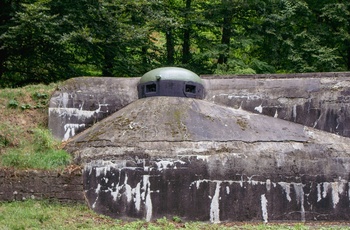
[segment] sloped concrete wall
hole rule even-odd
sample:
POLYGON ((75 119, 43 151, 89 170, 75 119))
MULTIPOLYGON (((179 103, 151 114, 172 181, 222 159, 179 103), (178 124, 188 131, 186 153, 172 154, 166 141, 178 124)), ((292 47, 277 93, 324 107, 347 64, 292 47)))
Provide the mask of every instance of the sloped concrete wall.
MULTIPOLYGON (((343 136, 350 137, 350 73, 345 71, 340 73, 317 73, 295 74, 250 75, 214 76, 202 76, 206 90, 205 100, 219 104, 242 109, 256 113, 267 115, 294 122, 343 136)), ((52 95, 49 108, 49 127, 55 137, 61 140, 66 140, 78 133, 90 127, 95 123, 127 105, 137 99, 137 84, 140 78, 105 78, 83 77, 68 80, 52 95)))

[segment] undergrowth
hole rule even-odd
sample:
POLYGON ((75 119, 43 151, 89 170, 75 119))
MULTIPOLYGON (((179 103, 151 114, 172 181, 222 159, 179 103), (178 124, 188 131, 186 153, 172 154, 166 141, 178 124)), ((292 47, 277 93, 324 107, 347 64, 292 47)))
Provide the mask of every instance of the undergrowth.
POLYGON ((68 153, 61 149, 60 142, 54 139, 47 127, 48 115, 48 104, 50 96, 57 87, 57 84, 44 85, 41 84, 37 85, 30 85, 20 88, 10 89, 8 88, 0 90, 0 167, 13 167, 21 169, 26 169, 30 168, 37 169, 55 169, 63 167, 67 165, 71 162, 71 157, 68 153))

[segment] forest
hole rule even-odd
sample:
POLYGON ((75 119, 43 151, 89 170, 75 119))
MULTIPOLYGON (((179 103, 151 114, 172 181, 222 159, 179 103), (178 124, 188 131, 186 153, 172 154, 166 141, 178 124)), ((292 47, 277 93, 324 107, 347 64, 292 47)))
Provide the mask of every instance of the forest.
POLYGON ((177 66, 189 69, 198 74, 246 74, 350 71, 350 1, 346 0, 160 0, 80 0, 76 1, 66 0, 0 0, 0 88, 9 87, 19 87, 30 84, 42 83, 47 84, 79 76, 94 76, 139 77, 151 69, 163 66, 177 66))

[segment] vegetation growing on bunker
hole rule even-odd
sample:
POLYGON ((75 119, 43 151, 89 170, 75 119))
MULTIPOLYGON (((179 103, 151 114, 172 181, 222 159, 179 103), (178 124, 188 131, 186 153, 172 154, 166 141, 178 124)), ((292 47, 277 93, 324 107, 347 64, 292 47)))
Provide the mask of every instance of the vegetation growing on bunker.
POLYGON ((88 140, 87 142, 95 141, 99 140, 98 137, 106 132, 104 131, 97 131, 99 132, 94 132, 90 133, 89 137, 88 135, 88 140))
POLYGON ((187 110, 180 105, 168 112, 168 115, 170 119, 170 123, 166 123, 166 125, 169 125, 171 132, 172 138, 179 137, 183 140, 187 140, 189 137, 189 135, 186 124, 184 122, 187 115, 185 112, 187 110))
POLYGON ((208 115, 206 115, 205 118, 213 122, 216 120, 212 117, 213 116, 208 115))
POLYGON ((237 121, 236 122, 240 127, 243 131, 248 128, 248 124, 246 120, 242 118, 237 118, 237 121))

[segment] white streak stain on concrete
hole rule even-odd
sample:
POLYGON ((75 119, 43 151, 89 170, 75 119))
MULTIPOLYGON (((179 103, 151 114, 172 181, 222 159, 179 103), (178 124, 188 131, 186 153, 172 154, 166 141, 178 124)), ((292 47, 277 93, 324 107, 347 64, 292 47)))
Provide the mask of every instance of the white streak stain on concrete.
POLYGON ((286 194, 286 197, 289 202, 291 202, 290 191, 290 183, 282 182, 278 182, 278 183, 283 189, 286 194))
POLYGON ((92 111, 84 110, 76 108, 49 108, 49 114, 51 114, 53 112, 59 114, 59 117, 77 117, 81 119, 91 118, 94 114, 99 112, 100 111, 99 109, 92 111))
MULTIPOLYGON (((119 191, 121 190, 122 186, 120 186, 120 182, 121 174, 120 172, 119 175, 118 184, 114 186, 116 187, 114 189, 112 188, 108 188, 108 189, 110 192, 113 198, 113 201, 117 201, 117 199, 121 197, 122 194, 119 191), (113 191, 114 190, 116 191, 113 191)), ((103 174, 106 175, 106 174, 107 173, 103 174)))
POLYGON ((65 141, 74 136, 75 136, 75 133, 76 129, 80 128, 85 127, 85 124, 73 124, 69 123, 65 125, 64 126, 65 133, 64 136, 63 141, 65 141))
POLYGON ((96 172, 96 177, 99 177, 102 173, 102 175, 106 175, 107 168, 105 167, 97 167, 95 168, 96 172))
POLYGON ((264 193, 263 195, 262 193, 261 198, 261 203, 262 217, 264 222, 267 223, 268 221, 268 212, 267 208, 268 202, 264 193))
MULTIPOLYGON (((331 190, 331 194, 332 198, 333 208, 336 208, 336 206, 339 202, 340 200, 340 196, 344 191, 346 182, 348 181, 342 180, 335 182, 325 182, 317 184, 317 202, 321 201, 323 199, 321 198, 326 198, 328 194, 328 191, 331 190), (322 189, 323 187, 323 191, 322 189)), ((348 182, 349 187, 348 194, 350 194, 350 182, 348 182)), ((350 196, 349 199, 350 201, 350 196)))
POLYGON ((63 107, 63 108, 67 108, 67 106, 69 99, 69 94, 67 93, 63 93, 61 94, 60 94, 63 107))
POLYGON ((125 193, 127 198, 127 202, 129 203, 131 202, 133 197, 132 190, 131 186, 128 183, 128 177, 126 173, 125 176, 125 180, 123 185, 125 189, 125 193))
POLYGON ((208 155, 198 155, 196 156, 198 160, 202 160, 206 162, 208 162, 208 160, 210 156, 208 155))
POLYGON ((243 187, 244 179, 242 175, 241 178, 240 182, 239 182, 241 187, 243 187))
POLYGON ((216 185, 216 187, 214 195, 213 195, 210 207, 210 222, 215 223, 220 223, 220 209, 219 205, 220 195, 220 188, 221 182, 217 182, 216 185))
POLYGON ((323 114, 322 112, 318 119, 314 122, 313 128, 315 128, 317 125, 320 119, 322 118, 323 114))
POLYGON ((296 111, 297 106, 295 104, 293 107, 293 115, 294 121, 296 121, 297 115, 297 109, 296 111))
POLYGON ((304 198, 304 194, 303 187, 304 185, 300 183, 293 183, 294 188, 296 196, 297 203, 300 204, 301 220, 303 222, 305 222, 305 215, 304 198))
POLYGON ((271 187, 271 181, 272 180, 268 179, 266 181, 266 190, 269 191, 270 191, 271 187))
POLYGON ((199 189, 201 182, 202 181, 197 180, 196 182, 196 186, 197 190, 199 189))
POLYGON ((110 105, 108 104, 98 104, 98 108, 95 110, 83 110, 83 104, 79 107, 81 108, 67 108, 67 105, 63 103, 63 107, 49 108, 49 114, 51 114, 53 112, 59 114, 59 117, 77 117, 81 119, 91 118, 91 117, 100 112, 102 107, 107 107, 110 105))
POLYGON ((257 112, 262 113, 263 109, 262 104, 254 108, 254 110, 259 111, 257 112))
POLYGON ((101 193, 100 192, 101 185, 99 183, 96 189, 95 188, 95 193, 97 194, 101 193))
POLYGON ((241 176, 241 180, 237 181, 239 180, 216 180, 204 179, 193 181, 190 185, 191 188, 194 185, 196 185, 196 188, 199 189, 200 184, 205 182, 207 183, 212 182, 217 183, 217 182, 233 184, 239 184, 242 188, 245 181, 246 182, 249 184, 256 185, 260 184, 264 185, 265 184, 267 188, 271 189, 271 186, 276 187, 277 184, 273 182, 270 181, 270 179, 268 179, 265 181, 259 181, 253 180, 250 178, 249 177, 247 181, 242 177, 241 176))
POLYGON ((166 169, 174 165, 174 161, 168 161, 162 160, 164 161, 160 161, 156 162, 157 168, 157 170, 162 171, 165 169, 166 169))
POLYGON ((101 186, 99 183, 96 189, 95 190, 95 194, 96 192, 97 196, 94 203, 93 202, 92 208, 95 208, 97 201, 99 197, 100 190, 101 186))
POLYGON ((319 182, 317 185, 317 202, 321 201, 322 200, 321 189, 321 185, 319 182))
POLYGON ((149 177, 151 176, 147 175, 143 175, 143 185, 144 193, 143 198, 145 199, 146 217, 146 221, 150 221, 152 217, 152 210, 153 210, 151 197, 151 193, 149 177), (145 196, 146 194, 146 198, 145 196))
MULTIPOLYGON (((196 180, 191 183, 189 189, 193 188, 194 185, 199 191, 201 183, 216 183, 216 187, 213 195, 209 196, 211 200, 210 209, 210 221, 214 223, 220 223, 220 211, 219 202, 221 198, 220 195, 220 190, 222 183, 230 183, 224 187, 227 195, 232 194, 230 186, 235 183, 241 186, 245 183, 253 185, 265 185, 266 191, 270 191, 274 186, 274 189, 278 183, 286 194, 286 199, 290 202, 292 201, 291 194, 291 186, 293 186, 295 191, 295 196, 297 204, 300 205, 301 221, 305 221, 305 211, 304 202, 308 200, 307 196, 304 192, 303 188, 305 185, 301 183, 277 182, 276 184, 269 179, 262 181, 253 180, 254 175, 246 179, 242 176, 240 180, 210 180, 208 179, 196 180)), ((133 202, 137 211, 141 211, 141 203, 144 202, 145 206, 145 218, 148 222, 152 219, 153 211, 153 206, 151 196, 150 179, 149 181, 150 175, 143 175, 142 181, 137 184, 135 188, 131 188, 128 184, 128 175, 126 175, 123 184, 120 184, 120 173, 119 176, 119 182, 116 186, 112 185, 115 192, 110 188, 108 189, 115 201, 122 195, 126 196, 128 202, 133 202)), ((324 182, 316 185, 317 193, 317 202, 321 201, 324 198, 326 198, 330 189, 334 208, 340 201, 340 196, 345 190, 346 182, 349 186, 349 190, 346 192, 350 193, 350 182, 348 182, 339 178, 339 181, 333 182, 324 182)), ((161 171, 175 164, 173 162, 186 163, 182 161, 170 161, 166 160, 157 162, 157 170, 161 171)), ((109 171, 111 167, 117 166, 112 164, 101 167, 95 167, 97 177, 104 175, 109 171)), ((261 202, 264 221, 267 221, 268 217, 267 210, 267 200, 264 193, 261 197, 261 202)), ((101 186, 99 183, 94 192, 98 195, 91 208, 95 208, 99 198, 99 193, 105 191, 101 191, 101 186)), ((84 168, 91 174, 92 169, 91 165, 84 168)))
POLYGON ((134 199, 135 207, 137 211, 140 211, 141 205, 141 182, 139 182, 134 189, 132 189, 134 195, 134 199))
POLYGON ((325 198, 326 198, 328 191, 328 190, 330 183, 328 182, 323 182, 323 188, 322 197, 325 198))
POLYGON ((340 195, 344 192, 345 182, 343 181, 339 181, 337 182, 333 182, 331 183, 332 191, 332 196, 333 208, 336 208, 336 205, 339 203, 340 199, 339 195, 340 195))
POLYGON ((173 167, 175 163, 184 164, 186 164, 186 162, 179 160, 174 161, 166 160, 161 160, 163 161, 159 161, 155 162, 157 166, 157 170, 162 171, 165 169, 170 169, 172 166, 174 170, 177 167, 173 167))

